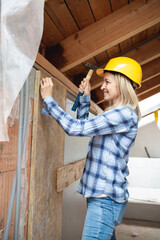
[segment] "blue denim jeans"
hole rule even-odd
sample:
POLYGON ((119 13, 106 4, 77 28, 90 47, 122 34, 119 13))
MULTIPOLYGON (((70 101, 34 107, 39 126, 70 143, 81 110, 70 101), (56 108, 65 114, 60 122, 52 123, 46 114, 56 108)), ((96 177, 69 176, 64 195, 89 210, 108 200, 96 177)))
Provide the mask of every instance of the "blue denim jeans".
POLYGON ((88 198, 87 201, 87 212, 84 227, 82 236, 82 240, 96 240, 94 239, 101 240, 116 240, 115 233, 115 227, 119 225, 121 223, 127 203, 128 202, 122 203, 118 203, 114 201, 108 197, 104 197, 102 198, 88 198))

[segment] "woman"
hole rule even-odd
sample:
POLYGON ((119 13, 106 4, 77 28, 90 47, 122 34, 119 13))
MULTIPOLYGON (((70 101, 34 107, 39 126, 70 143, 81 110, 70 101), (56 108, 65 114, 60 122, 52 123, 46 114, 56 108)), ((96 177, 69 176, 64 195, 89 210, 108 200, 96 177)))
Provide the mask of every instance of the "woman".
POLYGON ((78 192, 87 198, 87 212, 83 231, 82 240, 90 240, 94 239, 105 240, 115 240, 115 227, 120 224, 126 207, 129 195, 127 190, 128 182, 126 178, 129 173, 127 165, 128 161, 129 151, 135 140, 137 132, 138 121, 140 117, 138 102, 134 89, 141 85, 142 71, 140 65, 133 59, 125 57, 118 57, 110 60, 104 69, 98 69, 96 73, 104 79, 101 89, 104 95, 104 100, 108 102, 108 106, 105 112, 96 116, 92 120, 87 120, 88 116, 88 112, 90 105, 90 83, 84 78, 79 87, 79 91, 84 95, 81 97, 77 115, 78 119, 74 119, 61 109, 51 96, 52 92, 53 84, 50 78, 41 79, 41 94, 45 108, 42 111, 43 114, 47 114, 52 116, 64 130, 68 134, 72 136, 91 136, 85 165, 78 189, 78 192))

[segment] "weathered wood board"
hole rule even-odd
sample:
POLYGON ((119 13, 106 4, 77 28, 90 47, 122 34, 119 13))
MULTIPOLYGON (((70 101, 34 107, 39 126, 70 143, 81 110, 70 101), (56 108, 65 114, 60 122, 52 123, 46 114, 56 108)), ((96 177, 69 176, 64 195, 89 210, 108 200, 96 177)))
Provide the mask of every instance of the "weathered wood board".
POLYGON ((85 159, 83 159, 78 161, 77 161, 66 165, 58 169, 57 170, 57 191, 60 192, 65 188, 75 181, 79 179, 82 174, 85 162, 85 159))
MULTIPOLYGON (((28 240, 45 240, 43 239, 52 240, 50 239, 61 240, 62 207, 62 192, 57 194, 56 185, 56 171, 58 168, 63 166, 64 156, 64 141, 65 133, 55 121, 52 117, 41 115, 42 103, 39 91, 40 78, 46 76, 39 71, 37 71, 36 74, 35 86, 34 107, 32 142, 31 169, 30 189, 29 210, 28 235, 28 240)), ((59 104, 65 110, 66 100, 66 89, 61 85, 57 83, 54 83, 54 87, 53 94, 54 98, 59 104)))

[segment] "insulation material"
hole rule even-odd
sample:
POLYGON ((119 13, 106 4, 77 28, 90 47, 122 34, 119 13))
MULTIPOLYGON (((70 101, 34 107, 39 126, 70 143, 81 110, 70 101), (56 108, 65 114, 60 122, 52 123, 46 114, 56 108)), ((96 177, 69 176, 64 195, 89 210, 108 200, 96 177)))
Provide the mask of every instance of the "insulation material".
POLYGON ((21 1, 17 0, 2 0, 0 5, 1 9, 1 13, 0 15, 1 19, 0 32, 0 141, 8 141, 7 120, 17 96, 21 89, 30 72, 33 65, 35 61, 43 31, 43 16, 44 0, 25 0, 21 1))

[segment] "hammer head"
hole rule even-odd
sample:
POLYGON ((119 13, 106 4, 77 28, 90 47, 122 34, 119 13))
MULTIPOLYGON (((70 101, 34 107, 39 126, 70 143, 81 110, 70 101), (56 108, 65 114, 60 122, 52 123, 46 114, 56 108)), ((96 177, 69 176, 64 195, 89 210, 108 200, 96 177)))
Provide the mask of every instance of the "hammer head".
POLYGON ((88 62, 84 65, 87 67, 95 71, 99 68, 94 65, 88 62))

